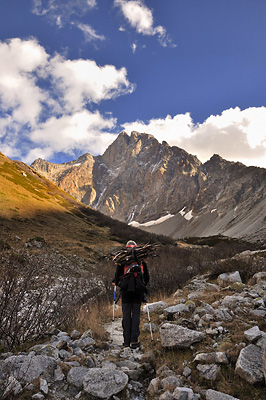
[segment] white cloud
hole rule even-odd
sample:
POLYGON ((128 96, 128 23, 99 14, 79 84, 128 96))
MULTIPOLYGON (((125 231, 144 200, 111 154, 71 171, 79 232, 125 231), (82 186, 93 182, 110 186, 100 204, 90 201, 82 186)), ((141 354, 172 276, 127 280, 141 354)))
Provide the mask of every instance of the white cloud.
POLYGON ((52 117, 42 124, 34 131, 30 135, 32 142, 38 144, 39 146, 31 150, 27 156, 26 162, 31 162, 36 158, 45 156, 48 157, 57 152, 61 152, 75 156, 76 151, 84 153, 89 151, 95 154, 102 153, 110 143, 114 142, 115 136, 107 131, 116 126, 116 119, 112 118, 105 118, 98 112, 93 113, 83 109, 82 111, 68 115, 64 115, 61 117, 52 117))
POLYGON ((238 107, 223 111, 221 115, 211 116, 201 124, 194 124, 189 113, 174 116, 173 118, 169 115, 164 119, 153 119, 146 123, 139 121, 123 124, 123 129, 129 132, 134 130, 151 134, 160 141, 164 140, 170 144, 180 147, 193 154, 197 155, 201 161, 205 162, 215 153, 228 160, 235 161, 239 161, 247 165, 254 165, 266 168, 266 107, 254 108, 248 108, 241 111, 238 107))
POLYGON ((131 46, 133 54, 135 53, 137 48, 137 44, 135 43, 134 42, 131 46))
POLYGON ((154 20, 152 11, 144 4, 143 0, 130 0, 132 1, 124 0, 114 0, 114 5, 120 8, 124 16, 131 26, 136 29, 139 34, 147 35, 151 36, 158 35, 159 41, 161 45, 165 47, 172 44, 171 40, 168 35, 164 27, 160 26, 154 26, 154 20))
POLYGON ((18 39, 14 39, 4 43, 0 41, 0 145, 2 150, 6 155, 30 161, 33 155, 51 157, 57 152, 66 152, 70 154, 88 151, 99 154, 114 140, 114 136, 108 132, 114 128, 116 121, 110 114, 106 118, 96 110, 92 112, 88 110, 92 103, 97 104, 103 100, 110 99, 132 91, 135 87, 127 80, 127 72, 125 68, 117 69, 112 65, 99 66, 92 60, 68 60, 59 55, 52 57, 34 39, 25 41, 18 39))
POLYGON ((87 42, 99 40, 101 41, 105 40, 105 37, 106 36, 97 34, 95 30, 89 25, 85 24, 79 23, 75 25, 82 31, 82 32, 87 42))
POLYGON ((138 33, 149 35, 154 35, 155 33, 153 25, 154 23, 153 18, 152 11, 148 8, 140 1, 115 0, 115 5, 120 7, 123 14, 130 24, 130 25, 136 29, 138 33))
POLYGON ((87 4, 90 8, 94 8, 95 7, 97 3, 96 0, 87 0, 87 4))
POLYGON ((134 131, 143 132, 151 134, 157 138, 161 142, 164 140, 168 142, 171 145, 175 145, 179 139, 177 138, 180 136, 184 138, 191 136, 191 132, 193 128, 193 122, 189 113, 184 114, 179 114, 173 117, 173 118, 168 114, 165 119, 152 119, 146 124, 142 121, 138 121, 131 123, 127 123, 123 124, 123 129, 129 132, 134 131))
POLYGON ((111 99, 126 93, 130 93, 134 90, 134 86, 126 79, 127 72, 125 68, 118 70, 112 65, 98 66, 94 60, 85 60, 81 59, 77 60, 65 60, 60 56, 56 56, 51 63, 51 73, 56 83, 57 89, 61 90, 62 98, 64 99, 65 107, 68 111, 79 110, 88 102, 100 103, 103 100, 111 99))
POLYGON ((58 27, 62 27, 70 18, 76 15, 80 16, 85 14, 89 9, 96 7, 96 0, 47 0, 32 0, 33 4, 32 12, 37 15, 44 16, 49 19, 53 23, 55 23, 58 27))
POLYGON ((42 106, 42 102, 46 101, 46 92, 37 86, 38 77, 43 76, 43 69, 47 64, 48 56, 43 48, 34 40, 29 40, 23 41, 20 39, 13 39, 5 43, 0 43, 0 57, 1 61, 0 68, 0 97, 2 110, 7 113, 12 113, 14 120, 20 123, 27 123, 34 125, 38 119, 42 106))

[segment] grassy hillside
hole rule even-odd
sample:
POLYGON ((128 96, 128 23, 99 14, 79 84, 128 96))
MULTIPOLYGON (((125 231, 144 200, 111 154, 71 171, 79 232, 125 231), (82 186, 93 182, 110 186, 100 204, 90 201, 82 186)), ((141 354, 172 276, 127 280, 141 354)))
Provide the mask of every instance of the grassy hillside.
POLYGON ((109 252, 111 248, 120 245, 133 236, 137 241, 145 241, 150 240, 152 236, 107 217, 85 206, 50 182, 41 176, 25 164, 17 161, 12 161, 0 153, 0 219, 1 223, 0 238, 3 247, 5 242, 8 246, 15 247, 24 246, 27 241, 36 237, 44 239, 47 245, 57 249, 65 254, 75 254, 93 262, 100 256, 109 252))

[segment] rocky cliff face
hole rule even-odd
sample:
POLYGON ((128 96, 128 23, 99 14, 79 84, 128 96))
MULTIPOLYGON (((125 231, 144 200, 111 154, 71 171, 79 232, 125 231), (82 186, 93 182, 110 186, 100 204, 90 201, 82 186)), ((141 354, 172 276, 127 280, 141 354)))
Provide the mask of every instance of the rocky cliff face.
POLYGON ((164 141, 161 145, 153 136, 142 133, 133 132, 129 135, 123 131, 101 156, 94 157, 86 153, 77 160, 62 164, 54 164, 38 159, 32 164, 33 168, 79 200, 115 218, 129 223, 133 221, 142 224, 169 215, 165 221, 147 226, 141 225, 144 229, 178 238, 191 235, 204 236, 221 233, 226 235, 238 237, 242 236, 257 240, 266 237, 265 217, 266 213, 266 169, 247 167, 240 163, 228 162, 216 154, 204 165, 194 156, 177 147, 171 147, 164 141))

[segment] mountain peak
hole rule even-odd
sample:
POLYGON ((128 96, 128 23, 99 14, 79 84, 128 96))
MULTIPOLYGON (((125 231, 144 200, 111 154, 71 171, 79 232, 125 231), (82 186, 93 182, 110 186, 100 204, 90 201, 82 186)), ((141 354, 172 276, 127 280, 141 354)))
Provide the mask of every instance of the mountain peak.
POLYGON ((217 162, 225 161, 226 161, 226 160, 222 158, 219 154, 213 154, 213 155, 210 159, 210 161, 215 161, 215 162, 219 161, 217 162))

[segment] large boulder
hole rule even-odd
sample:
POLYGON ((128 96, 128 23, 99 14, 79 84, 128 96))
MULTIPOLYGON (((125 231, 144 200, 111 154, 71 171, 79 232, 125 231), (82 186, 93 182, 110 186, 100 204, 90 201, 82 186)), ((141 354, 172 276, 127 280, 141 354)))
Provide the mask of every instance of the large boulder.
POLYGON ((264 379, 263 367, 262 358, 262 351, 260 347, 253 344, 250 345, 242 349, 239 355, 236 365, 235 372, 249 383, 252 384, 259 383, 263 383, 264 379))
POLYGON ((122 391, 126 386, 128 382, 128 376, 123 372, 115 369, 101 368, 91 368, 85 376, 83 380, 83 385, 84 391, 91 395, 101 399, 107 399, 116 394, 122 391))
POLYGON ((78 388, 82 388, 83 386, 83 380, 86 375, 88 371, 88 368, 80 366, 81 367, 72 367, 67 376, 67 380, 69 384, 77 387, 78 388))
POLYGON ((228 286, 229 284, 237 282, 242 283, 242 280, 240 275, 238 271, 234 271, 236 272, 228 273, 224 273, 219 275, 217 279, 218 284, 223 287, 228 286))
POLYGON ((200 332, 193 330, 174 324, 166 323, 161 326, 160 331, 161 343, 163 347, 189 348, 193 343, 199 342, 204 339, 204 334, 200 332))
POLYGON ((1 364, 2 372, 5 374, 12 375, 16 380, 22 384, 26 384, 31 383, 37 378, 41 377, 47 380, 48 382, 53 380, 54 371, 57 366, 56 361, 51 357, 44 355, 38 355, 34 356, 28 355, 20 355, 16 356, 12 356, 8 358, 1 364))
POLYGON ((206 400, 240 400, 236 398, 224 393, 210 389, 209 388, 206 392, 206 400))

